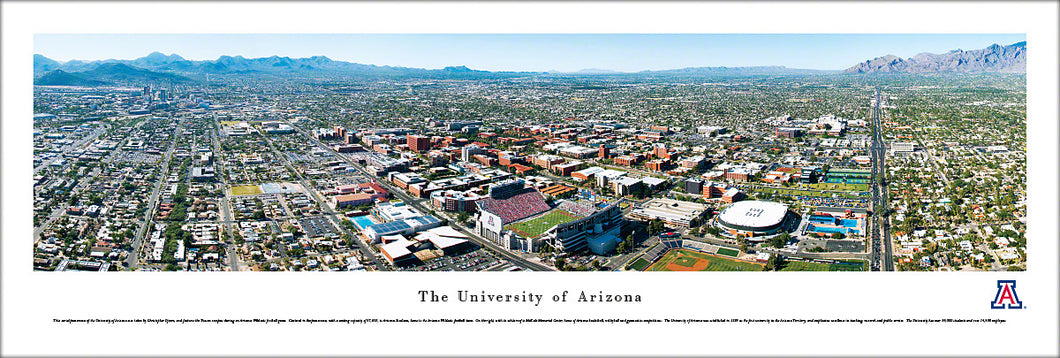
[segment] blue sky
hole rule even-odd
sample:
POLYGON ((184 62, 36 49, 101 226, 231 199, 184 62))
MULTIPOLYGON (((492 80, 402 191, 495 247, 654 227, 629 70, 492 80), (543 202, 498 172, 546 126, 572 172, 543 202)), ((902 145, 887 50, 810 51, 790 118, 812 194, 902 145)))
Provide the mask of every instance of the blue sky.
POLYGON ((305 57, 323 55, 333 59, 358 63, 435 69, 450 66, 464 65, 474 69, 496 71, 574 71, 590 68, 624 71, 656 70, 710 66, 751 66, 780 65, 792 68, 839 70, 878 56, 892 54, 905 58, 922 52, 941 53, 956 49, 969 50, 983 48, 995 43, 1005 45, 1027 40, 1025 34, 37 34, 34 38, 34 52, 59 61, 73 60, 134 59, 155 51, 167 54, 175 53, 192 60, 212 60, 222 55, 241 55, 249 58, 273 56, 305 57))

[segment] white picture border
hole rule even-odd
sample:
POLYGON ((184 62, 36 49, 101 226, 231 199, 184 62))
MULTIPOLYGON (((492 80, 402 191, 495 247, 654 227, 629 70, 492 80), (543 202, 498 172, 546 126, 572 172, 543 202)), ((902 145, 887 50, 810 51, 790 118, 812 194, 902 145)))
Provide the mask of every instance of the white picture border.
POLYGON ((2 346, 4 355, 376 355, 399 354, 428 355, 794 355, 1056 355, 1057 329, 1057 7, 1056 3, 915 2, 727 3, 530 3, 336 3, 230 2, 218 3, 62 2, 46 3, 4 2, 2 16, 3 145, 2 346), (31 140, 33 35, 44 33, 440 33, 1027 33, 1028 49, 1028 272, 696 273, 63 273, 31 272, 31 140), (52 323, 53 318, 307 318, 332 318, 782 318, 1000 318, 1008 322, 995 325, 951 324, 897 325, 875 324, 698 324, 686 326, 632 324, 401 324, 373 325, 295 324, 204 324, 86 325, 52 323), (641 294, 643 302, 635 304, 517 304, 419 303, 416 291, 433 289, 453 293, 459 289, 511 293, 529 291, 551 295, 566 290, 641 294), (989 310, 998 279, 1015 279, 1026 310, 989 310))

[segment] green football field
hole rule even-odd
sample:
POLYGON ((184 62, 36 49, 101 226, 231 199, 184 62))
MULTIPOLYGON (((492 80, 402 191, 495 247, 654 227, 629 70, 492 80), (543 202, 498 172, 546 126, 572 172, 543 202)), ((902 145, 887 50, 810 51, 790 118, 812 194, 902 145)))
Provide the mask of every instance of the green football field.
POLYGON ((560 210, 554 210, 539 217, 525 221, 508 224, 505 228, 515 232, 523 237, 530 238, 537 237, 549 229, 557 225, 577 220, 581 218, 566 211, 560 210))
POLYGON ((760 271, 764 270, 764 265, 721 257, 682 249, 676 249, 668 252, 654 264, 648 267, 646 271, 760 271))

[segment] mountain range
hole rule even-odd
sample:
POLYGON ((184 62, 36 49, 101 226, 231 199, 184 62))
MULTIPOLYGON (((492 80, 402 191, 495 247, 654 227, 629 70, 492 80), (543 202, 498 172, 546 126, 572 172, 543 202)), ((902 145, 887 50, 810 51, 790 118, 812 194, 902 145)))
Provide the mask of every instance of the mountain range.
POLYGON ((332 60, 324 56, 316 56, 305 58, 295 58, 275 56, 249 59, 241 56, 221 56, 215 60, 188 60, 176 54, 165 55, 156 51, 146 56, 132 60, 118 60, 112 59, 87 62, 76 60, 61 63, 39 54, 34 54, 34 76, 38 78, 57 70, 86 79, 111 80, 113 76, 94 73, 101 67, 120 65, 148 72, 141 73, 148 76, 145 80, 161 79, 184 81, 195 81, 205 79, 205 75, 240 75, 321 77, 334 74, 359 76, 380 77, 464 78, 525 76, 533 72, 493 72, 473 70, 463 66, 453 66, 435 70, 401 67, 368 65, 332 60), (168 77, 164 75, 176 75, 184 78, 168 77))
POLYGON ((1026 41, 1006 46, 995 44, 983 49, 965 51, 957 49, 943 54, 922 53, 909 58, 903 59, 893 55, 887 55, 863 62, 844 70, 843 73, 852 74, 903 73, 928 73, 947 72, 966 73, 979 72, 1026 73, 1026 41))
MULTIPOLYGON (((188 60, 179 55, 154 52, 146 56, 131 60, 66 61, 59 62, 38 54, 34 55, 34 85, 62 85, 95 86, 122 83, 162 83, 179 84, 198 83, 206 79, 231 76, 271 78, 326 78, 332 76, 382 78, 464 79, 489 79, 534 76, 598 76, 621 75, 676 76, 759 76, 832 74, 838 71, 795 69, 781 66, 719 67, 696 67, 655 71, 623 72, 601 69, 589 69, 573 72, 497 72, 474 70, 464 66, 453 66, 437 69, 369 65, 333 60, 324 56, 297 58, 275 56, 256 58, 246 58, 242 56, 221 56, 215 60, 188 60)), ((869 60, 842 71, 847 74, 906 73, 959 72, 1005 72, 1026 73, 1026 41, 1007 46, 993 45, 984 49, 968 51, 956 50, 943 54, 922 53, 906 59, 888 55, 869 60)))
POLYGON ((221 56, 215 60, 188 60, 176 54, 165 55, 159 52, 154 52, 146 56, 131 60, 68 61, 61 63, 39 54, 34 54, 34 68, 35 84, 42 85, 101 85, 124 81, 141 82, 164 81, 179 83, 189 83, 204 80, 208 74, 217 76, 240 75, 281 77, 325 77, 331 75, 371 77, 397 77, 439 79, 480 79, 518 77, 540 75, 562 76, 603 75, 649 75, 714 76, 781 75, 831 73, 836 71, 826 71, 791 69, 781 66, 735 67, 701 67, 656 71, 624 72, 602 69, 587 69, 574 72, 511 72, 503 71, 497 72, 474 70, 464 66, 452 66, 433 70, 417 68, 369 65, 333 60, 324 56, 297 58, 275 56, 258 58, 247 58, 240 56, 221 56))
MULTIPOLYGON (((111 85, 119 83, 132 83, 139 84, 146 83, 187 84, 199 82, 190 78, 172 73, 158 72, 147 70, 122 63, 101 63, 88 70, 69 72, 59 69, 49 71, 34 79, 34 85, 60 85, 83 86, 94 86, 111 85)), ((40 61, 46 64, 50 64, 46 61, 40 61)), ((35 66, 38 59, 35 57, 35 66)), ((43 60, 52 60, 43 58, 43 60)))

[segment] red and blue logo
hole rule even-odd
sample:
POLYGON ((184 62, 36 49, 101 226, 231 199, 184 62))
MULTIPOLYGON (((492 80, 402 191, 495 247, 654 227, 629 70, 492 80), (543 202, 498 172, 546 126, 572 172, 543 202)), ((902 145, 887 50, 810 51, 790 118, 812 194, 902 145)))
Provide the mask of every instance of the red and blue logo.
POLYGON ((1022 309, 1023 307, 1022 301, 1018 297, 1016 291, 1016 280, 997 280, 997 293, 991 304, 991 309, 1022 309))

